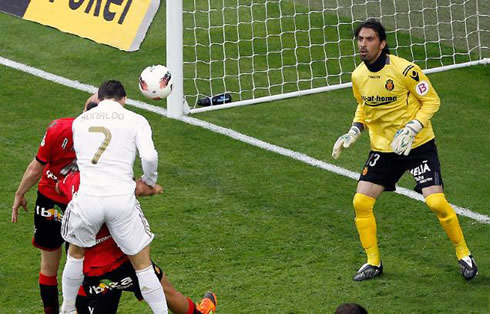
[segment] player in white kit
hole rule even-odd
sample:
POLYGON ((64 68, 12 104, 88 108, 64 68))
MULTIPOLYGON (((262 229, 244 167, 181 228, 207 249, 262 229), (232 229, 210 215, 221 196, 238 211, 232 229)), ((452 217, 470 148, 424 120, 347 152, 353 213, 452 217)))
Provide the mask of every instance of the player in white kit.
POLYGON ((69 252, 63 273, 62 285, 63 299, 62 312, 69 313, 73 310, 78 289, 83 279, 82 269, 83 265, 84 248, 94 246, 97 233, 102 225, 106 224, 113 238, 121 249, 129 258, 135 269, 143 296, 152 309, 154 313, 167 313, 167 306, 163 290, 153 269, 150 257, 150 244, 154 236, 151 231, 134 193, 136 184, 133 178, 133 165, 137 153, 139 154, 144 175, 139 179, 151 187, 156 183, 158 155, 153 144, 151 127, 144 117, 124 108, 126 97, 125 89, 119 81, 107 81, 102 84, 98 91, 99 105, 77 117, 73 123, 73 141, 80 173, 80 186, 78 192, 68 206, 63 218, 61 232, 64 239, 70 243, 69 252))

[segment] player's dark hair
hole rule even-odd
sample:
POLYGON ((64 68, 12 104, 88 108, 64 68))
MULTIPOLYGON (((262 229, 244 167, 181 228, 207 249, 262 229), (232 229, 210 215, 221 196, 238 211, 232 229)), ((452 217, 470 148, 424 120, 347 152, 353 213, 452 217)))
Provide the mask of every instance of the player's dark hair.
MULTIPOLYGON (((378 35, 380 39, 380 41, 386 41, 386 37, 387 38, 385 29, 381 23, 377 20, 377 19, 371 18, 362 23, 355 29, 354 34, 356 39, 358 38, 359 32, 360 32, 362 28, 369 28, 374 30, 378 35)), ((383 48, 383 53, 388 54, 389 54, 389 49, 387 41, 384 50, 383 48)))
POLYGON ((124 87, 119 81, 113 80, 109 80, 101 84, 98 90, 98 98, 99 100, 110 99, 114 99, 118 101, 120 100, 126 96, 126 92, 124 87))
POLYGON ((355 303, 346 303, 338 306, 335 312, 335 314, 366 314, 368 313, 367 310, 360 305, 355 303))
POLYGON ((94 102, 89 102, 86 107, 86 111, 88 111, 98 106, 98 103, 94 102))

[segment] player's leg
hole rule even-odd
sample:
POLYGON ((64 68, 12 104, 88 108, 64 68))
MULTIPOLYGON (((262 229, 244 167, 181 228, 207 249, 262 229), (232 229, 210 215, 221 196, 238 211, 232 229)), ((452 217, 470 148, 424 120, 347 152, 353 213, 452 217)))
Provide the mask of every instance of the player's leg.
POLYGON ((367 257, 367 261, 358 271, 354 278, 357 281, 369 279, 379 275, 383 272, 383 268, 380 256, 377 238, 377 227, 373 209, 376 201, 380 194, 384 191, 391 191, 395 190, 395 184, 402 175, 404 171, 397 163, 395 154, 391 153, 384 153, 371 151, 361 173, 353 203, 356 216, 355 221, 362 245, 365 250, 367 257))
POLYGON ((122 292, 121 290, 109 290, 105 296, 92 303, 90 301, 88 307, 90 314, 117 314, 117 311, 121 296, 122 292))
POLYGON ((477 266, 468 248, 464 238, 462 230, 460 226, 458 218, 453 208, 446 199, 441 186, 433 186, 431 187, 423 188, 422 191, 427 205, 436 215, 441 225, 445 231, 448 237, 454 245, 456 253, 462 272, 463 277, 467 280, 470 280, 476 276, 478 272, 477 266))
POLYGON ((44 309, 44 314, 57 314, 59 311, 58 290, 57 275, 60 260, 61 256, 61 247, 51 251, 44 250, 40 250, 41 254, 39 281, 40 292, 43 303, 44 309))
POLYGON ((58 313, 59 309, 58 290, 57 275, 61 254, 61 247, 64 242, 60 234, 61 224, 61 214, 66 205, 59 204, 46 197, 38 191, 35 208, 34 219, 35 232, 32 241, 33 246, 39 248, 41 253, 39 280, 40 293, 44 309, 44 313, 58 313))
MULTIPOLYGON (((78 314, 106 314, 117 313, 117 311, 122 291, 133 292, 139 300, 143 300, 138 287, 138 281, 133 267, 130 262, 126 260, 123 264, 119 265, 120 260, 117 260, 113 266, 120 265, 109 271, 107 262, 102 267, 96 262, 86 265, 90 269, 84 278, 83 286, 79 291, 76 302, 76 306, 78 314)), ((88 259, 93 261, 93 254, 90 258, 87 254, 88 259)))
POLYGON ((217 299, 214 293, 210 292, 206 293, 206 294, 199 304, 195 304, 192 299, 183 295, 180 291, 176 290, 165 275, 158 266, 154 265, 156 273, 160 272, 162 276, 160 281, 163 288, 169 309, 175 314, 206 314, 215 313, 217 303, 217 299))
POLYGON ((458 219, 454 210, 445 197, 443 189, 443 184, 436 144, 433 140, 417 148, 411 152, 410 157, 414 159, 410 171, 417 183, 415 190, 422 193, 426 201, 427 205, 436 215, 447 235, 455 247, 456 253, 464 278, 468 280, 472 279, 477 274, 478 270, 476 265, 466 244, 458 219))
POLYGON ((197 313, 208 314, 213 314, 216 312, 217 300, 216 295, 212 292, 208 291, 204 296, 200 303, 196 305, 197 313))
POLYGON ((147 221, 136 198, 133 193, 133 195, 122 197, 113 197, 104 199, 105 206, 108 208, 106 212, 106 224, 113 238, 121 249, 129 258, 136 272, 143 298, 149 305, 154 313, 168 313, 165 296, 161 284, 154 271, 150 256, 150 244, 154 236, 151 232, 147 221))
POLYGON ((382 268, 378 244, 377 237, 377 231, 376 222, 373 210, 376 200, 384 190, 383 186, 371 182, 363 181, 359 181, 356 193, 353 200, 353 204, 356 216, 355 221, 356 227, 359 234, 360 240, 367 256, 367 262, 363 265, 355 276, 353 280, 362 280, 369 279, 382 273, 382 268))
POLYGON ((77 296, 76 306, 77 314, 116 314, 120 300, 122 291, 118 289, 107 289, 102 292, 103 288, 99 285, 95 285, 92 289, 97 291, 89 293, 85 296, 77 296))
MULTIPOLYGON (((159 266, 153 263, 154 272, 159 279, 165 295, 168 307, 174 314, 193 314, 195 313, 200 314, 197 312, 195 312, 195 306, 193 302, 190 298, 187 298, 174 288, 171 284, 166 277, 164 273, 159 266)), ((135 293, 139 299, 141 292, 138 288, 135 293)))
POLYGON ((460 259, 466 256, 471 255, 465 241, 458 219, 454 210, 451 205, 447 201, 443 192, 442 186, 430 186, 432 187, 423 188, 422 191, 427 205, 436 215, 447 235, 455 247, 457 258, 460 259))
POLYGON ((84 288, 80 289, 76 299, 76 306, 77 314, 90 314, 89 305, 90 298, 87 294, 84 288))
POLYGON ((148 245, 135 255, 128 255, 129 258, 135 270, 138 279, 140 290, 144 299, 149 305, 154 313, 168 313, 167 304, 163 289, 155 273, 150 256, 150 246, 148 245))
POLYGON ((359 181, 356 193, 353 200, 353 204, 356 214, 355 221, 358 232, 360 236, 361 243, 367 254, 367 263, 374 265, 380 265, 380 258, 377 240, 377 232, 376 223, 373 211, 376 200, 384 190, 384 187, 380 185, 365 181, 359 181))
MULTIPOLYGON (((213 292, 208 292, 199 304, 195 304, 190 298, 185 296, 180 292, 174 288, 159 266, 153 263, 154 272, 159 280, 161 285, 163 288, 168 307, 174 314, 208 314, 216 312, 216 303, 217 305, 216 297, 213 292)), ((143 299, 139 286, 139 280, 131 263, 125 263, 116 270, 108 274, 104 275, 104 277, 108 276, 112 274, 118 274, 112 281, 120 281, 116 278, 131 278, 138 285, 129 287, 126 291, 132 291, 139 300, 143 299)))
POLYGON ((166 276, 162 272, 162 277, 160 281, 164 291, 167 302, 168 307, 172 312, 176 314, 180 314, 195 313, 195 306, 193 302, 190 298, 185 297, 182 293, 175 289, 166 276))
POLYGON ((84 249, 79 247, 74 244, 70 244, 69 247, 66 262, 63 270, 62 279, 62 283, 63 303, 61 309, 61 313, 72 313, 75 309, 75 303, 77 294, 80 287, 83 281, 84 276, 83 271, 84 249))
POLYGON ((103 223, 104 211, 100 208, 98 198, 83 196, 79 194, 73 197, 72 201, 68 205, 62 220, 61 234, 66 242, 70 243, 66 263, 63 270, 62 287, 63 298, 62 313, 70 313, 75 310, 75 303, 78 290, 83 280, 83 261, 85 252, 84 247, 90 247, 95 245, 96 235, 103 223))

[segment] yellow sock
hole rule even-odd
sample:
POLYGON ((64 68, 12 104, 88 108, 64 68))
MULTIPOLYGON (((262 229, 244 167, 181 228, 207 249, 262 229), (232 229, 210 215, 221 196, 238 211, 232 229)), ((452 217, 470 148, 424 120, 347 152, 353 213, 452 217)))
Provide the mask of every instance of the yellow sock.
POLYGON ((445 231, 447 235, 455 247, 457 258, 460 259, 471 254, 466 244, 458 219, 454 210, 451 206, 447 201, 443 193, 436 193, 429 195, 426 199, 426 203, 431 210, 436 214, 439 220, 441 225, 445 231))
POLYGON ((367 254, 367 262, 372 265, 380 265, 380 256, 376 233, 377 231, 375 218, 373 213, 373 209, 376 199, 359 193, 356 193, 353 200, 353 203, 356 215, 355 222, 360 238, 361 243, 367 254))

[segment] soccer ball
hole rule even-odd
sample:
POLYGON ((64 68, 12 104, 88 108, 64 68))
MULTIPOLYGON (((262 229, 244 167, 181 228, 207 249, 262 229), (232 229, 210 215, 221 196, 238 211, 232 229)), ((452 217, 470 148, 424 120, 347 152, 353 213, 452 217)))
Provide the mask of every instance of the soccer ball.
POLYGON ((148 98, 156 100, 164 99, 171 93, 173 86, 173 81, 172 76, 169 70, 165 66, 161 65, 151 65, 144 69, 141 74, 139 78, 139 88, 142 94, 148 98))

